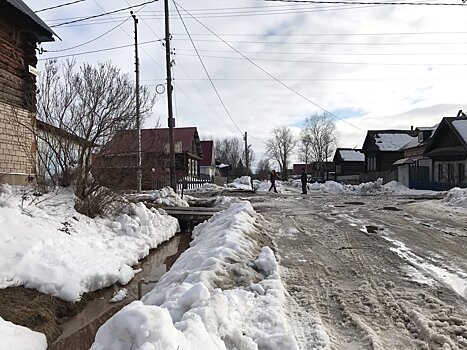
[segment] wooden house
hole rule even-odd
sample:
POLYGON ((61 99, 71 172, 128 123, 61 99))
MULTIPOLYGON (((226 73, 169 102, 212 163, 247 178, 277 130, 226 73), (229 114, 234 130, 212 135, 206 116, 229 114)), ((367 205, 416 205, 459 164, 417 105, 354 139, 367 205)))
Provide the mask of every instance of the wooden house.
POLYGON ((216 167, 215 154, 215 146, 214 141, 210 140, 211 141, 201 141, 201 145, 203 157, 199 162, 200 170, 200 175, 205 175, 211 177, 220 175, 218 167, 216 167))
POLYGON ((365 155, 360 149, 342 148, 337 148, 334 156, 333 161, 335 164, 335 176, 337 181, 341 181, 347 183, 359 183, 360 179, 360 174, 365 173, 365 155))
POLYGON ((0 0, 0 183, 25 184, 34 177, 36 159, 34 138, 36 103, 36 86, 37 62, 36 51, 38 43, 54 41, 53 32, 22 0, 0 0))
POLYGON ((466 175, 467 155, 467 117, 463 116, 453 117, 443 118, 427 146, 424 152, 425 156, 429 157, 432 163, 431 170, 431 188, 443 190, 452 188, 456 186, 461 187, 467 187, 466 175))
POLYGON ((382 177, 385 183, 394 180, 398 180, 397 169, 394 163, 398 160, 404 157, 404 147, 412 141, 417 139, 417 136, 413 130, 375 130, 368 131, 361 151, 365 154, 365 172, 362 176, 361 181, 374 181, 382 177))
MULTIPOLYGON (((137 159, 138 151, 137 130, 124 130, 118 132, 95 159, 95 175, 101 184, 111 188, 128 190, 136 188, 137 159)), ((169 153, 168 128, 159 128, 155 129, 141 129, 141 158, 142 180, 142 189, 153 189, 169 185, 170 163, 169 153)), ((187 176, 196 177, 200 174, 200 162, 203 158, 203 154, 201 144, 196 127, 188 127, 184 128, 174 128, 174 135, 176 170, 177 179, 187 176)))
POLYGON ((424 152, 436 129, 437 125, 432 127, 417 127, 414 131, 417 137, 412 140, 402 148, 404 155, 404 157, 393 163, 397 166, 398 182, 410 188, 423 189, 427 187, 426 185, 430 180, 431 162, 428 157, 424 156, 424 152))

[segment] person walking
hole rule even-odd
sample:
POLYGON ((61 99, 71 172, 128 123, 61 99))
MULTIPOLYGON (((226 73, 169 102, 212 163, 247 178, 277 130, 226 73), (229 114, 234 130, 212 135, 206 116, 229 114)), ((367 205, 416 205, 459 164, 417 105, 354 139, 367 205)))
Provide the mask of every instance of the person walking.
POLYGON ((273 169, 270 175, 270 179, 271 185, 268 191, 269 192, 272 190, 270 189, 274 189, 274 192, 277 193, 279 193, 278 192, 275 185, 275 181, 277 177, 276 171, 274 170, 273 169))
POLYGON ((302 168, 301 178, 302 190, 302 194, 307 194, 307 184, 308 176, 305 170, 305 168, 302 168))

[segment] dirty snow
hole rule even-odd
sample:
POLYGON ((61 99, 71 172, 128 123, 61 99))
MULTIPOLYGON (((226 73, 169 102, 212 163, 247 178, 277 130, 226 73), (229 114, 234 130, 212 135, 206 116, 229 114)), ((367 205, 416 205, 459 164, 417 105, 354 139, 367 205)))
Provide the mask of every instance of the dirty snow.
POLYGON ((74 210, 73 194, 67 190, 36 197, 26 188, 3 185, 0 189, 0 222, 2 229, 0 240, 0 288, 23 286, 69 301, 78 300, 83 293, 103 288, 118 282, 125 286, 136 273, 131 266, 147 255, 150 249, 171 238, 179 229, 178 221, 161 210, 147 209, 142 203, 130 204, 116 217, 92 219, 80 214, 74 210))
POLYGON ((462 189, 457 187, 448 191, 444 201, 447 205, 455 207, 467 208, 467 189, 462 189))
POLYGON ((249 176, 243 176, 239 178, 236 178, 233 182, 228 184, 227 186, 230 188, 238 189, 243 190, 252 190, 251 183, 251 177, 249 176))
POLYGON ((6 321, 0 317, 0 348, 10 350, 47 350, 47 343, 45 335, 41 333, 35 332, 25 327, 13 324, 12 322, 6 321))
POLYGON ((127 289, 124 288, 120 290, 109 300, 109 302, 114 303, 119 302, 123 300, 127 297, 128 293, 127 289))
POLYGON ((160 190, 144 191, 141 193, 130 194, 126 195, 127 199, 134 202, 141 202, 146 201, 165 206, 174 207, 188 207, 189 205, 187 201, 181 198, 179 194, 174 192, 174 190, 170 187, 165 187, 160 190))
POLYGON ((209 349, 298 349, 296 341, 287 325, 284 308, 285 300, 285 291, 279 275, 277 263, 272 250, 267 247, 259 248, 251 236, 256 230, 257 215, 249 202, 234 202, 223 212, 218 213, 209 220, 196 227, 193 232, 194 239, 189 249, 183 253, 170 270, 162 277, 153 290, 140 301, 133 302, 124 308, 103 325, 98 332, 91 350, 155 349, 174 350, 209 349), (235 275, 236 286, 232 284, 231 272, 235 275))

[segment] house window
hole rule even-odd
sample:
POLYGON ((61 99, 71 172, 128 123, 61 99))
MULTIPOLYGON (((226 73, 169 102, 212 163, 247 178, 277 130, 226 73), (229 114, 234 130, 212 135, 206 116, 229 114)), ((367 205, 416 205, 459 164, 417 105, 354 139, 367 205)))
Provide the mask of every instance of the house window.
POLYGON ((376 157, 372 156, 370 157, 368 157, 367 168, 368 171, 371 171, 376 170, 376 157))
POLYGON ((459 164, 459 176, 458 174, 459 183, 461 183, 465 181, 465 164, 461 164, 463 163, 459 164))
POLYGON ((438 164, 438 180, 440 183, 443 179, 443 164, 438 164))
POLYGON ((448 164, 448 180, 449 182, 453 182, 455 181, 454 178, 454 164, 448 164))

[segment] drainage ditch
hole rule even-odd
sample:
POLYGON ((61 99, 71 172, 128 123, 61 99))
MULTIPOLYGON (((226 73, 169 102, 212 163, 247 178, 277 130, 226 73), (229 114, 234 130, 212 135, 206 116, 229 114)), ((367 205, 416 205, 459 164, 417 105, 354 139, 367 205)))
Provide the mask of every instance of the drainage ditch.
POLYGON ((138 294, 144 295, 153 289, 154 285, 164 273, 168 271, 183 251, 187 249, 191 240, 191 232, 181 232, 155 249, 134 268, 142 270, 127 285, 123 286, 116 285, 97 291, 80 312, 71 318, 63 319, 61 327, 62 333, 53 343, 49 345, 49 350, 86 350, 90 348, 94 340, 97 330, 111 317, 122 308, 133 301, 138 299, 138 294), (108 302, 116 292, 123 288, 127 289, 127 297, 120 302, 114 303, 108 302))

